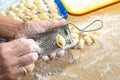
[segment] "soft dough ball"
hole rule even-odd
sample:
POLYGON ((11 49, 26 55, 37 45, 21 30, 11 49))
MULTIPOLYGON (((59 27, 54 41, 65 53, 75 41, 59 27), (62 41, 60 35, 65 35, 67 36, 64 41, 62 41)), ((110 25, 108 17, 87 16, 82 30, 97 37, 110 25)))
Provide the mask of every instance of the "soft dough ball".
POLYGON ((10 17, 16 17, 16 14, 12 11, 8 11, 6 14, 10 17))
POLYGON ((50 19, 49 18, 48 13, 41 13, 37 16, 39 16, 39 19, 46 20, 50 19))
POLYGON ((57 13, 50 13, 50 16, 49 14, 50 18, 55 19, 61 19, 62 17, 57 13))

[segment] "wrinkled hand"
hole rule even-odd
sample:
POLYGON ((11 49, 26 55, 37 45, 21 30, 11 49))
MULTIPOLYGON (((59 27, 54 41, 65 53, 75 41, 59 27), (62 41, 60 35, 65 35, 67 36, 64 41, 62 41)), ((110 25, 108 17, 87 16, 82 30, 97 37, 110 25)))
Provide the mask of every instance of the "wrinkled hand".
MULTIPOLYGON (((55 27, 59 27, 65 25, 66 21, 63 19, 61 20, 56 20, 46 21, 42 20, 38 21, 27 21, 25 22, 25 26, 22 26, 21 31, 17 37, 19 38, 20 37, 29 37, 29 36, 41 33, 47 30, 55 27)), ((59 51, 61 52, 54 53, 49 56, 51 57, 45 56, 44 56, 41 58, 45 61, 49 60, 51 58, 52 59, 56 57, 57 56, 62 56, 66 53, 63 51, 59 51)))
POLYGON ((19 80, 17 79, 23 76, 25 76, 24 72, 22 68, 23 67, 25 67, 28 72, 28 73, 33 71, 34 67, 34 62, 37 60, 38 56, 38 52, 40 51, 39 46, 34 42, 35 41, 31 39, 27 39, 21 38, 22 39, 17 39, 9 42, 0 44, 0 80, 19 80))

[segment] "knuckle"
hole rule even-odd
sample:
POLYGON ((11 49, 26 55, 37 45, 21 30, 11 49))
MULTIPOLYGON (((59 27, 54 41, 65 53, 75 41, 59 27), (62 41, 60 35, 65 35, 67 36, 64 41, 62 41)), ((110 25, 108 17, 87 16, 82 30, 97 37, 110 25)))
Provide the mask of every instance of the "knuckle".
POLYGON ((29 43, 25 43, 24 47, 25 51, 31 52, 31 45, 29 43))
POLYGON ((22 60, 24 59, 20 58, 19 58, 17 62, 17 65, 23 64, 23 61, 22 60))
POLYGON ((27 70, 29 73, 32 72, 35 66, 34 64, 31 64, 27 66, 27 70))

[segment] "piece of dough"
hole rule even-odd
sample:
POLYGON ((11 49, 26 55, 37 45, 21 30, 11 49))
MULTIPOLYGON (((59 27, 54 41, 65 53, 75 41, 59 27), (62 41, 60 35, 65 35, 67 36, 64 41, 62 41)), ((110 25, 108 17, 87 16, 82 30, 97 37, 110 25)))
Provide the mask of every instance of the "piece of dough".
POLYGON ((16 14, 12 11, 8 11, 6 14, 10 17, 16 17, 16 14))
POLYGON ((42 6, 40 6, 42 5, 38 6, 38 11, 41 12, 48 12, 49 11, 46 5, 42 6))
POLYGON ((89 37, 94 41, 92 42, 97 42, 98 36, 97 36, 94 34, 90 34, 89 37))
POLYGON ((80 35, 81 32, 76 28, 74 28, 70 30, 72 32, 70 33, 75 33, 80 35))
POLYGON ((71 33, 72 38, 75 39, 79 39, 79 34, 75 33, 71 33))
POLYGON ((79 49, 83 49, 85 45, 85 40, 81 38, 77 45, 79 49))
POLYGON ((39 19, 44 20, 49 20, 49 18, 48 13, 41 13, 38 15, 39 19))
POLYGON ((59 47, 62 48, 66 45, 66 41, 65 41, 64 37, 59 34, 57 34, 56 37, 56 42, 59 47))
POLYGON ((50 15, 49 15, 51 19, 61 19, 62 17, 57 13, 50 13, 50 15))
POLYGON ((2 15, 6 16, 6 13, 4 12, 0 12, 0 15, 2 15))
POLYGON ((21 13, 19 13, 16 15, 22 19, 24 19, 25 14, 21 13))
POLYGON ((18 13, 18 9, 19 10, 17 7, 13 6, 12 7, 11 5, 10 10, 16 13, 18 13))
POLYGON ((37 15, 33 14, 35 15, 32 15, 32 20, 40 20, 37 15))
POLYGON ((54 0, 44 0, 45 2, 45 3, 49 4, 50 3, 54 3, 54 0))
POLYGON ((87 44, 87 45, 91 45, 93 42, 93 40, 88 36, 84 36, 83 38, 87 44))
POLYGON ((79 42, 79 39, 73 39, 73 43, 76 44, 79 42))
POLYGON ((49 8, 49 11, 52 13, 58 13, 58 9, 56 8, 49 8))
POLYGON ((18 17, 13 17, 13 19, 20 21, 24 22, 23 21, 23 20, 18 17))

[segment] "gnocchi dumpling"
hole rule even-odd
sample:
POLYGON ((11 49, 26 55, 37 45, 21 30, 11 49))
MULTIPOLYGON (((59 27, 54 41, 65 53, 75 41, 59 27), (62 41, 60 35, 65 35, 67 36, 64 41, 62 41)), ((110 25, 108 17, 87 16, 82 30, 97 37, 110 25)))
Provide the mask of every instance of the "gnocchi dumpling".
POLYGON ((62 48, 66 45, 66 41, 65 41, 64 37, 59 34, 57 34, 56 37, 56 42, 59 47, 62 48))
POLYGON ((0 12, 0 15, 2 15, 6 16, 6 13, 4 12, 0 12))
POLYGON ((23 21, 23 20, 18 17, 13 17, 13 19, 20 21, 24 22, 23 21))
POLYGON ((10 10, 16 13, 18 13, 18 11, 19 9, 14 6, 12 6, 11 5, 10 10))
POLYGON ((8 11, 6 14, 10 17, 16 17, 16 14, 12 11, 8 11))
POLYGON ((83 38, 87 44, 88 45, 92 44, 93 42, 93 40, 88 36, 84 36, 83 38))
POLYGON ((98 38, 99 37, 93 34, 90 34, 89 37, 94 41, 92 42, 96 42, 98 38))
POLYGON ((28 14, 32 14, 30 10, 31 9, 27 9, 27 7, 24 11, 25 14, 31 16, 28 14))
POLYGON ((58 9, 56 8, 49 8, 49 11, 52 13, 58 13, 58 9))
POLYGON ((72 38, 75 39, 79 39, 79 34, 75 33, 71 33, 72 38))
POLYGON ((55 19, 61 19, 62 17, 57 13, 50 13, 50 16, 49 14, 50 18, 55 19))
POLYGON ((48 6, 39 6, 38 9, 39 12, 48 12, 49 11, 47 7, 48 6))
POLYGON ((25 14, 21 13, 19 13, 16 15, 22 19, 24 19, 25 14))
POLYGON ((35 10, 31 10, 32 15, 33 14, 36 14, 38 12, 35 10))
POLYGON ((45 3, 41 0, 34 0, 34 2, 33 0, 34 4, 38 5, 37 6, 41 5, 45 5, 45 3))
POLYGON ((21 3, 17 6, 20 8, 24 7, 24 3, 21 3))
POLYGON ((57 8, 57 5, 54 3, 50 3, 46 5, 48 5, 48 8, 57 8))
POLYGON ((26 21, 27 20, 31 20, 31 17, 28 16, 24 16, 23 20, 26 21))
POLYGON ((41 13, 38 15, 39 19, 46 20, 50 19, 49 18, 48 13, 41 13))
POLYGON ((73 43, 76 44, 79 42, 79 39, 73 39, 73 43))
POLYGON ((37 15, 32 15, 32 20, 40 20, 37 15))
POLYGON ((81 38, 77 45, 79 49, 83 49, 85 45, 85 40, 81 38))
POLYGON ((35 6, 34 3, 30 2, 26 2, 28 3, 25 3, 25 6, 30 9, 34 7, 32 6, 35 6))
POLYGON ((54 0, 44 0, 46 4, 47 2, 47 4, 50 3, 54 3, 54 0))

